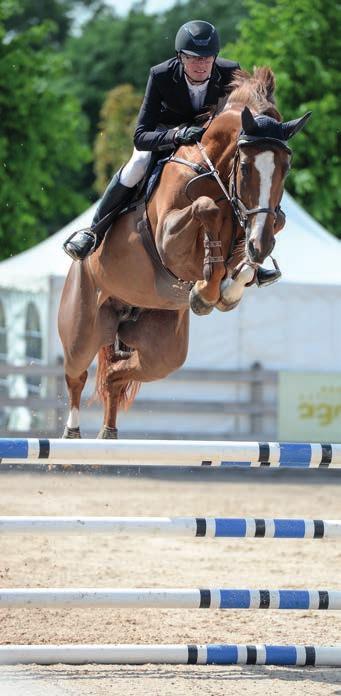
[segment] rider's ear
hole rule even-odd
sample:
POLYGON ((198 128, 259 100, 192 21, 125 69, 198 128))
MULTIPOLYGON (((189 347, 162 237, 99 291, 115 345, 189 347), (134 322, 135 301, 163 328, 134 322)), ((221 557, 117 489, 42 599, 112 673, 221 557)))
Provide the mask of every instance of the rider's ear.
POLYGON ((245 133, 246 134, 251 134, 255 132, 253 131, 257 131, 258 127, 257 123, 254 118, 250 110, 247 106, 245 106, 242 112, 241 116, 242 126, 245 133))
POLYGON ((300 118, 292 120, 291 121, 282 123, 283 139, 287 140, 292 137, 303 128, 305 124, 311 116, 312 112, 310 111, 300 118))

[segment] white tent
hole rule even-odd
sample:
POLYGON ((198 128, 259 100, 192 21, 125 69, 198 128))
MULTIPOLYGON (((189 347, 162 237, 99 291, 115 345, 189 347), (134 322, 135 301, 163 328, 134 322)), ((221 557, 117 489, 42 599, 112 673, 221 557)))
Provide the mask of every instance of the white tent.
MULTIPOLYGON (((283 198, 283 208, 288 216, 285 228, 278 236, 274 254, 281 268, 283 277, 276 285, 260 289, 254 287, 247 290, 238 309, 226 314, 215 311, 207 317, 192 317, 190 349, 186 365, 193 367, 212 367, 231 368, 248 367, 257 359, 265 366, 276 368, 337 369, 341 368, 341 324, 339 320, 341 296, 341 243, 318 224, 286 193, 283 198)), ((90 225, 96 206, 94 205, 54 235, 31 249, 0 263, 0 289, 50 295, 46 305, 47 333, 50 348, 46 352, 48 359, 53 359, 62 352, 56 330, 56 316, 61 288, 71 261, 62 249, 62 243, 72 232, 90 225)))
MULTIPOLYGON (((289 194, 285 193, 283 199, 282 206, 286 213, 287 221, 284 231, 278 235, 275 251, 275 255, 280 264, 283 275, 281 283, 323 285, 341 285, 341 243, 329 233, 297 204, 289 194)), ((76 230, 90 226, 97 204, 95 204, 49 238, 32 248, 0 263, 0 287, 36 287, 42 279, 51 276, 65 277, 70 264, 70 259, 62 249, 62 242, 76 230)))

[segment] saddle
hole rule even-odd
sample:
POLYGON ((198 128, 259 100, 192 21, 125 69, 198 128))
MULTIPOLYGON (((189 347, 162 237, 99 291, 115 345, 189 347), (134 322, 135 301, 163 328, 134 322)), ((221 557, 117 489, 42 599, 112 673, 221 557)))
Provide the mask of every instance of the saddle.
POLYGON ((124 214, 135 209, 143 202, 147 204, 158 184, 164 167, 172 155, 160 159, 157 153, 153 153, 150 164, 144 177, 140 183, 136 186, 131 199, 127 206, 125 206, 118 214, 124 214))

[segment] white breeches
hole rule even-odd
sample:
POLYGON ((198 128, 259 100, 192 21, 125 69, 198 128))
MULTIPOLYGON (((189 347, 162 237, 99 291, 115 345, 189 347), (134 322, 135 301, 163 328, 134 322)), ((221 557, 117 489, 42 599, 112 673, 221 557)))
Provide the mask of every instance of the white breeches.
POLYGON ((138 151, 135 147, 132 156, 123 169, 120 176, 120 182, 127 187, 133 187, 142 180, 146 173, 152 154, 150 151, 138 151))

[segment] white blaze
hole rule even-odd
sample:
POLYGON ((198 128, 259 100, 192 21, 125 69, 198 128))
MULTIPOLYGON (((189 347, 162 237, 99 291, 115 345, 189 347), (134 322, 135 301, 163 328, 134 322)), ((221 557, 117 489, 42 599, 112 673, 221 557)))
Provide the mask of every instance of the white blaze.
MULTIPOLYGON (((269 207, 271 189, 273 173, 275 168, 274 155, 273 151, 265 151, 255 156, 255 166, 260 176, 260 191, 258 204, 253 207, 269 207)), ((267 213, 259 213, 255 218, 252 228, 253 233, 257 236, 258 232, 260 233, 265 223, 267 213)))

